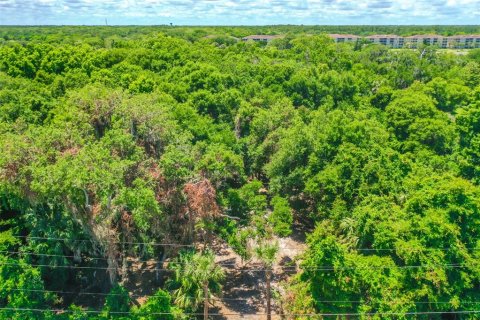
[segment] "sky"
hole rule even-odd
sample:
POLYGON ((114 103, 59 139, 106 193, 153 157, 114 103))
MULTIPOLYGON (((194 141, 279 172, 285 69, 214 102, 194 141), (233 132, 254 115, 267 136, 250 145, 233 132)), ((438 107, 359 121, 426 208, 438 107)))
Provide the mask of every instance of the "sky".
POLYGON ((359 0, 355 1, 347 0, 102 0, 0 0, 0 25, 104 25, 106 20, 109 25, 159 25, 163 24, 186 25, 259 25, 282 24, 326 25, 389 24, 415 24, 419 25, 438 24, 480 24, 480 0, 359 0))

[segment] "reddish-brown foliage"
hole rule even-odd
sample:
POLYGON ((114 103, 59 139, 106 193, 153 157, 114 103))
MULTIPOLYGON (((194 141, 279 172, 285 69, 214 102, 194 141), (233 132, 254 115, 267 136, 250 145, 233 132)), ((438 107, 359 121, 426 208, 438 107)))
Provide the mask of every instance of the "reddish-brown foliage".
POLYGON ((162 173, 159 167, 156 163, 153 163, 149 169, 149 173, 151 178, 157 181, 158 180, 160 180, 160 182, 163 182, 164 180, 162 173))
POLYGON ((189 209, 199 218, 211 218, 216 216, 220 213, 220 209, 216 201, 216 190, 208 179, 205 179, 195 183, 187 183, 184 188, 184 192, 187 197, 187 201, 189 209))
POLYGON ((80 150, 78 147, 74 147, 66 149, 61 152, 62 156, 74 156, 78 154, 80 150))
POLYGON ((92 213, 93 217, 95 217, 101 213, 102 209, 101 204, 99 203, 95 203, 92 207, 92 213))

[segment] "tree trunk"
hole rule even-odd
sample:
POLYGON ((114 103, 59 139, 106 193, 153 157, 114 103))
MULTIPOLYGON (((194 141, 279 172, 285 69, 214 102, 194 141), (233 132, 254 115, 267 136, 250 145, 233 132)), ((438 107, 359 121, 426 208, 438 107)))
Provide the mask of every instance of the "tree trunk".
POLYGON ((122 241, 121 245, 122 247, 121 251, 122 253, 122 273, 121 271, 122 277, 122 282, 127 281, 128 265, 127 254, 127 250, 126 246, 125 241, 122 241))
POLYGON ((163 265, 164 264, 160 261, 157 261, 155 267, 155 282, 158 286, 160 283, 160 278, 161 280, 160 273, 161 268, 162 270, 163 265))
POLYGON ((267 320, 271 320, 271 287, 270 283, 271 279, 271 271, 269 267, 266 270, 266 293, 267 307, 266 305, 267 320))
POLYGON ((208 320, 208 282, 205 282, 203 286, 204 294, 204 320, 208 320))
POLYGON ((206 237, 205 252, 208 249, 212 247, 212 232, 210 228, 210 227, 209 223, 206 228, 206 237))
POLYGON ((159 256, 158 254, 157 256, 159 259, 156 264, 156 271, 155 269, 156 275, 156 284, 158 285, 160 284, 161 276, 161 270, 163 267, 164 257, 164 253, 163 248, 159 256))

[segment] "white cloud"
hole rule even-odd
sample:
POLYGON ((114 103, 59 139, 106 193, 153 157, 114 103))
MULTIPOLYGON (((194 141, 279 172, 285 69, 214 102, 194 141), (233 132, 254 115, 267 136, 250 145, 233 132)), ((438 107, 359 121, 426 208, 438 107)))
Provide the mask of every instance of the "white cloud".
POLYGON ((49 23, 66 24, 70 23, 93 24, 101 23, 97 17, 105 17, 119 24, 148 24, 152 17, 167 17, 172 20, 164 21, 164 23, 175 22, 190 24, 245 24, 275 24, 279 23, 306 24, 330 23, 353 24, 403 24, 407 23, 476 24, 480 21, 480 0, 309 0, 102 0, 0 0, 0 24, 36 24, 49 23))

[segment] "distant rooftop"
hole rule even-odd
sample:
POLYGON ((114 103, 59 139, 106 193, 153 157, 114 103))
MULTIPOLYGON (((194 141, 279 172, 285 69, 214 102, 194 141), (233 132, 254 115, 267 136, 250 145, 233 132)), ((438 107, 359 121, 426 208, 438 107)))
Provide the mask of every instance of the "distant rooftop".
POLYGON ((329 34, 330 37, 335 38, 361 38, 360 36, 351 34, 329 34))
POLYGON ((248 35, 250 36, 243 37, 242 40, 246 41, 248 40, 267 41, 280 38, 283 38, 283 35, 248 35))
POLYGON ((455 35, 453 36, 449 36, 448 38, 452 39, 456 39, 461 38, 459 39, 467 38, 471 38, 480 39, 480 35, 455 35))
MULTIPOLYGON (((436 45, 442 48, 454 48, 465 49, 480 48, 480 34, 470 35, 463 35, 445 36, 434 34, 419 34, 405 37, 392 34, 378 34, 364 37, 366 39, 370 42, 383 44, 395 48, 401 48, 405 47, 414 48, 419 44, 423 43, 427 45, 436 45)), ((358 39, 362 37, 349 34, 332 34, 328 35, 337 43, 342 42, 353 42, 358 41, 358 39)))
POLYGON ((389 35, 372 35, 365 37, 368 38, 401 38, 400 36, 392 34, 387 34, 389 35))
POLYGON ((412 39, 415 38, 419 39, 434 38, 443 38, 443 36, 435 34, 421 34, 417 35, 414 35, 406 37, 404 38, 408 39, 412 39))

